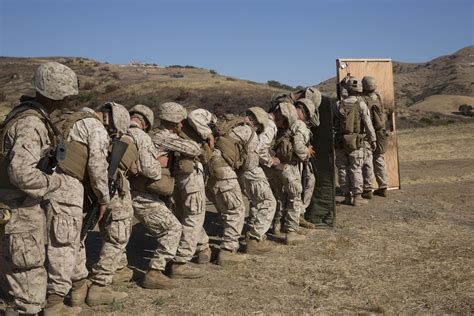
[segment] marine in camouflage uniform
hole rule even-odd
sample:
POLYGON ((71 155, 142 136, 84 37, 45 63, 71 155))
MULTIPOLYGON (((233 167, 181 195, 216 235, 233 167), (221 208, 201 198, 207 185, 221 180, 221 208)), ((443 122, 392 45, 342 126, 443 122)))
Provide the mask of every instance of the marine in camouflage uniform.
POLYGON ((251 126, 255 129, 257 135, 253 136, 257 139, 257 148, 249 147, 253 142, 249 144, 247 152, 247 159, 255 160, 256 166, 250 165, 239 173, 240 180, 245 190, 244 191, 249 200, 250 206, 250 212, 248 222, 249 229, 246 240, 247 244, 246 252, 250 254, 262 254, 271 251, 272 247, 271 243, 266 240, 266 234, 272 223, 276 209, 276 201, 267 178, 263 170, 260 166, 260 140, 257 136, 264 131, 268 124, 268 114, 261 107, 250 107, 246 113, 246 119, 251 126))
POLYGON ((338 169, 338 179, 341 190, 345 197, 343 203, 357 206, 368 203, 361 196, 363 189, 363 184, 362 169, 364 150, 363 145, 363 138, 367 137, 373 149, 375 148, 375 134, 370 117, 368 109, 366 104, 360 96, 362 89, 362 82, 351 76, 347 81, 345 88, 350 96, 338 103, 335 113, 336 149, 336 165, 338 169), (354 107, 354 111, 348 112, 349 107, 354 107), (348 115, 353 117, 352 122, 348 115))
MULTIPOLYGON (((18 108, 13 109, 12 113, 18 113, 7 117, 1 128, 7 133, 1 139, 2 154, 0 194, 0 209, 12 216, 4 225, 0 224, 0 280, 8 290, 12 305, 6 312, 34 314, 39 313, 44 305, 46 296, 47 273, 44 267, 46 235, 46 222, 44 211, 40 205, 45 201, 43 197, 58 190, 62 184, 59 177, 46 174, 39 164, 42 159, 56 149, 58 132, 54 132, 47 112, 67 105, 67 97, 78 94, 78 87, 76 75, 70 68, 55 62, 49 62, 38 67, 33 78, 33 84, 36 90, 36 98, 28 100, 28 104, 22 103, 26 111, 22 111, 18 108)), ((72 313, 79 313, 81 308, 68 310, 72 313)))
POLYGON ((152 137, 154 143, 160 152, 166 153, 169 157, 173 156, 171 170, 172 174, 176 181, 175 200, 176 206, 173 212, 182 225, 182 232, 176 254, 172 262, 170 275, 174 278, 198 278, 204 276, 204 271, 189 264, 199 245, 199 251, 209 249, 208 238, 203 228, 205 213, 205 197, 204 188, 203 167, 198 158, 201 153, 200 144, 183 134, 183 124, 188 124, 185 120, 187 116, 186 110, 180 104, 172 102, 165 102, 159 108, 161 123, 160 128, 154 131, 152 137))
POLYGON ((173 286, 172 281, 167 276, 163 274, 166 264, 175 256, 182 231, 182 226, 166 205, 160 193, 153 190, 149 190, 141 185, 140 181, 158 182, 163 176, 160 161, 160 153, 153 143, 152 139, 148 133, 152 128, 154 120, 154 116, 153 111, 144 105, 135 105, 130 111, 131 119, 131 126, 128 133, 132 138, 138 150, 138 161, 139 177, 132 177, 131 183, 133 202, 133 207, 136 217, 145 228, 149 231, 151 235, 157 239, 158 244, 149 263, 149 267, 142 284, 144 288, 168 288, 173 286))
POLYGON ((384 153, 386 142, 388 135, 385 128, 385 114, 382 97, 379 92, 376 91, 377 87, 374 77, 366 76, 362 79, 363 93, 363 97, 365 102, 368 106, 369 111, 376 135, 377 139, 377 147, 373 152, 369 141, 365 140, 363 172, 364 192, 362 196, 369 199, 372 198, 372 183, 374 175, 378 185, 378 189, 374 191, 374 194, 385 197, 387 195, 388 179, 384 153))
MULTIPOLYGON (((116 175, 118 185, 116 189, 116 193, 112 195, 101 220, 99 220, 99 226, 102 244, 98 262, 93 265, 91 275, 89 279, 92 283, 87 294, 86 303, 90 306, 102 305, 125 300, 128 295, 123 292, 117 292, 111 289, 111 285, 115 274, 126 267, 128 262, 126 256, 125 249, 130 237, 133 213, 130 190, 130 185, 124 170, 118 169, 116 175)), ((102 114, 105 127, 110 136, 120 138, 127 133, 130 123, 130 118, 127 109, 118 103, 110 102, 103 105, 98 112, 102 114)))
POLYGON ((167 155, 170 160, 170 171, 176 181, 175 200, 176 206, 173 212, 182 224, 182 233, 176 253, 171 268, 171 277, 182 278, 198 278, 204 276, 204 271, 187 263, 192 259, 200 241, 202 250, 209 248, 207 235, 203 229, 205 200, 203 189, 204 185, 202 164, 199 163, 198 158, 201 153, 200 145, 191 139, 183 138, 182 131, 187 114, 183 106, 173 102, 167 102, 160 105, 159 110, 159 116, 161 120, 160 128, 152 132, 152 140, 159 151, 167 155))
POLYGON ((99 204, 105 205, 110 202, 107 174, 107 151, 109 143, 109 138, 107 132, 97 114, 90 109, 86 109, 77 113, 58 114, 57 124, 63 123, 64 129, 68 121, 72 125, 68 131, 63 131, 67 147, 70 151, 66 152, 66 160, 60 163, 53 175, 59 178, 63 184, 60 189, 48 195, 47 213, 48 227, 48 244, 47 248, 48 264, 48 305, 45 311, 52 314, 59 313, 60 305, 72 287, 71 303, 74 307, 83 304, 87 293, 86 279, 89 273, 86 267, 86 258, 85 247, 80 235, 83 219, 84 187, 82 181, 88 178, 86 185, 91 188, 99 204), (76 155, 72 148, 73 143, 80 144, 83 148, 83 155, 76 155), (79 161, 83 170, 70 170, 69 165, 77 165, 79 161), (87 173, 88 177, 83 176, 87 173))

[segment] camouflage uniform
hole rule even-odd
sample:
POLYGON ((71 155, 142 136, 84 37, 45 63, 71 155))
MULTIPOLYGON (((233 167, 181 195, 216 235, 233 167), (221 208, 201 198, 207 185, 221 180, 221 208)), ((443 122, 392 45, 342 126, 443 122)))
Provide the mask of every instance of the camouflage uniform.
MULTIPOLYGON (((86 257, 84 244, 80 239, 83 215, 84 188, 82 182, 75 178, 62 172, 58 167, 53 176, 60 178, 63 185, 58 190, 46 196, 49 201, 47 210, 48 228, 48 244, 47 248, 48 262, 48 294, 54 293, 64 297, 69 292, 72 282, 80 281, 88 276, 88 271, 86 267, 86 257)), ((89 156, 87 162, 87 167, 89 178, 89 183, 100 204, 106 204, 110 202, 107 175, 107 152, 109 141, 109 137, 103 125, 97 118, 85 118, 76 122, 71 129, 67 141, 76 141, 87 145, 89 156)), ((88 108, 84 111, 94 112, 88 108)))
MULTIPOLYGON (((177 189, 175 192, 175 198, 176 206, 174 213, 181 223, 182 227, 182 233, 174 261, 180 263, 185 263, 191 260, 195 252, 209 248, 208 241, 208 237, 203 227, 205 215, 205 193, 203 173, 203 166, 199 163, 196 164, 192 173, 184 173, 180 172, 176 162, 173 168, 177 189)), ((165 129, 159 129, 153 135, 153 141, 155 145, 159 150, 167 153, 169 152, 190 158, 198 157, 201 153, 201 148, 197 143, 191 140, 181 138, 180 136, 165 129)))
MULTIPOLYGON (((372 183, 374 175, 378 184, 378 189, 384 189, 388 188, 388 179, 386 165, 385 161, 384 154, 377 151, 373 152, 370 148, 370 144, 365 140, 365 149, 363 171, 364 190, 367 191, 372 190, 372 183)), ((365 96, 366 98, 370 98, 375 101, 377 101, 382 98, 378 93, 374 91, 365 96)))
MULTIPOLYGON (((362 168, 364 152, 364 147, 362 147, 349 153, 343 148, 336 148, 336 165, 338 169, 338 175, 339 185, 343 194, 346 195, 352 192, 352 194, 357 195, 362 194, 363 190, 363 185, 362 168)), ((369 141, 374 142, 375 140, 375 133, 370 118, 369 112, 366 103, 356 96, 350 96, 344 101, 353 102, 359 101, 359 115, 363 123, 369 141)))
MULTIPOLYGON (((149 264, 150 269, 164 271, 167 262, 171 260, 175 255, 177 250, 182 230, 180 223, 157 194, 146 192, 138 192, 132 188, 133 202, 133 207, 135 215, 144 227, 148 229, 153 236, 157 239, 158 245, 149 264)), ((161 177, 161 167, 158 158, 160 154, 147 133, 135 126, 133 122, 128 134, 133 138, 138 149, 139 157, 139 166, 140 174, 152 180, 159 180, 161 177)))
POLYGON ((11 220, 3 227, 0 242, 0 265, 1 273, 8 279, 9 293, 14 300, 17 310, 25 313, 34 314, 40 312, 45 301, 47 276, 44 266, 45 258, 45 246, 46 225, 44 211, 40 206, 43 196, 58 189, 61 184, 60 179, 45 174, 36 167, 40 158, 45 156, 50 149, 51 141, 44 123, 38 117, 28 116, 17 121, 8 131, 5 143, 10 163, 8 167, 9 181, 19 189, 13 190, 1 190, 1 201, 7 205, 12 213, 11 220))

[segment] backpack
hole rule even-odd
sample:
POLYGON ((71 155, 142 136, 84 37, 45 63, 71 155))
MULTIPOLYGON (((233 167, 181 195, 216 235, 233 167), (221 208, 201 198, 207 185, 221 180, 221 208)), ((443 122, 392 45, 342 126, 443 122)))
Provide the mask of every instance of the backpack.
POLYGON ((363 144, 363 138, 361 133, 362 131, 361 127, 360 106, 359 102, 361 101, 358 97, 355 102, 349 102, 345 100, 340 101, 339 106, 339 111, 336 117, 336 134, 337 141, 342 148, 349 152, 356 150, 361 148, 363 144))
POLYGON ((283 131, 278 129, 278 131, 275 142, 273 147, 275 152, 275 156, 283 163, 289 163, 293 160, 294 156, 293 143, 293 138, 290 133, 289 129, 283 131))
POLYGON ((364 100, 366 103, 368 107, 373 125, 375 131, 385 128, 385 113, 381 98, 379 94, 377 94, 377 100, 373 100, 373 98, 369 96, 364 96, 364 100))

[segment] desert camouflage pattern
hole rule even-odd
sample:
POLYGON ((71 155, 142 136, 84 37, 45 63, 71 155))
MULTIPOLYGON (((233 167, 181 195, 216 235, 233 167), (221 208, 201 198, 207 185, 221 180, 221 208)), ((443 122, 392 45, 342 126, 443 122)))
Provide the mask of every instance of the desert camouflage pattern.
POLYGON ((182 233, 174 261, 176 262, 183 263, 190 261, 195 253, 203 251, 209 248, 209 238, 203 227, 205 216, 206 199, 204 177, 204 169, 202 164, 198 162, 194 171, 190 174, 177 173, 176 178, 176 185, 175 196, 176 206, 174 213, 182 225, 182 233))
MULTIPOLYGON (((132 204, 135 216, 151 235, 157 239, 158 245, 153 254, 149 264, 150 269, 163 271, 167 263, 175 256, 179 243, 182 230, 181 225, 175 216, 168 208, 158 195, 150 193, 140 192, 132 190, 132 204)), ((161 165, 157 159, 161 154, 154 144, 150 136, 139 128, 134 127, 133 121, 129 132, 138 148, 140 174, 154 180, 159 180, 161 177, 161 165)))
POLYGON ((178 123, 185 119, 186 119, 187 115, 185 108, 181 105, 177 103, 173 102, 166 102, 158 106, 158 116, 160 119, 175 123, 178 123))
POLYGON ((263 132, 258 135, 259 139, 259 146, 258 151, 259 157, 259 161, 262 166, 268 167, 272 167, 272 159, 271 150, 272 144, 275 140, 278 131, 276 126, 272 115, 269 114, 268 125, 263 131, 263 132))
POLYGON ((130 116, 128 110, 122 105, 114 102, 110 102, 103 105, 106 107, 110 107, 112 111, 112 115, 113 125, 120 135, 126 134, 127 131, 130 125, 130 116))
POLYGON ((47 62, 38 67, 33 77, 33 85, 37 92, 46 97, 53 100, 61 100, 68 96, 78 95, 78 82, 77 77, 73 70, 62 64, 55 62, 47 62))
POLYGON ((363 179, 363 190, 366 191, 370 191, 374 188, 372 188, 372 183, 374 176, 373 155, 373 153, 369 142, 365 141, 364 140, 363 157, 362 171, 363 179))
POLYGON ((41 157, 45 156, 51 143, 46 126, 38 117, 28 116, 17 121, 9 130, 5 141, 6 148, 9 152, 10 163, 8 168, 9 181, 16 186, 19 190, 5 190, 0 193, 0 201, 9 206, 12 214, 11 220, 0 228, 0 268, 1 280, 7 280, 7 289, 14 302, 16 311, 33 314, 40 312, 45 301, 46 293, 47 274, 44 265, 45 260, 46 222, 44 210, 39 206, 43 196, 58 189, 61 184, 59 179, 45 174, 35 167, 41 157))
POLYGON ((204 109, 198 109, 191 111, 188 115, 187 119, 192 128, 197 132, 200 137, 204 140, 208 138, 208 136, 212 134, 212 129, 211 131, 210 125, 217 123, 217 119, 216 115, 204 109))
MULTIPOLYGON (((177 171, 175 175, 177 189, 175 198, 176 206, 174 212, 182 226, 182 233, 176 255, 174 261, 182 263, 190 261, 195 252, 207 249, 209 247, 208 242, 208 237, 203 228, 205 213, 205 202, 206 204, 203 170, 203 166, 199 163, 195 162, 195 170, 189 174, 185 174, 177 171)), ((200 155, 201 151, 200 145, 194 141, 188 139, 184 139, 177 135, 165 129, 160 129, 157 133, 153 134, 153 139, 155 144, 161 151, 179 153, 180 157, 196 158, 200 155)))
MULTIPOLYGON (((308 207, 309 207, 315 186, 316 178, 315 180, 315 175, 311 164, 309 162, 307 166, 306 181, 305 179, 306 186, 302 188, 303 192, 302 195, 303 213, 303 215, 308 207)), ((302 172, 302 177, 304 176, 302 172)))
POLYGON ((136 113, 141 114, 147 122, 148 126, 148 127, 147 131, 153 127, 154 119, 154 114, 153 112, 148 106, 140 104, 138 104, 133 107, 132 107, 129 112, 131 116, 132 115, 136 113))
MULTIPOLYGON (((83 220, 83 210, 84 188, 82 183, 77 179, 58 170, 53 175, 61 180, 62 186, 54 192, 46 196, 49 201, 47 206, 48 236, 47 256, 48 260, 48 294, 57 294, 65 297, 71 288, 73 282, 84 279, 89 275, 86 266, 86 257, 84 243, 79 239, 83 220)), ((100 198, 100 203, 108 203, 110 199, 108 186, 107 171, 108 166, 107 157, 107 149, 109 142, 109 137, 104 127, 98 120, 91 118, 86 118, 76 122, 69 131, 68 141, 76 141, 86 145, 89 150, 88 165, 89 179, 87 184, 100 198)))
MULTIPOLYGON (((90 279, 93 283, 104 286, 111 285, 113 277, 117 270, 122 269, 127 266, 128 262, 125 249, 131 235, 132 223, 132 218, 134 213, 133 209, 129 183, 125 176, 122 176, 123 185, 121 190, 115 194, 108 205, 104 217, 106 219, 99 223, 100 232, 102 239, 102 246, 98 262, 92 268, 92 275, 90 279)), ((120 169, 118 172, 121 173, 120 169)))
POLYGON ((173 259, 178 248, 182 231, 182 226, 176 217, 156 194, 139 192, 133 191, 133 207, 136 217, 152 236, 157 239, 158 245, 153 253, 149 263, 149 269, 164 271, 167 262, 173 259))

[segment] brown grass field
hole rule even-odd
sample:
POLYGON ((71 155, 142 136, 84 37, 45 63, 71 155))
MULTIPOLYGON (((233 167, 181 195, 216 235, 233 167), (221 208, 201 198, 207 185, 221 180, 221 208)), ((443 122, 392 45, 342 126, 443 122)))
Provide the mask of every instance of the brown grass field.
MULTIPOLYGON (((249 256, 249 261, 234 268, 223 268, 214 264, 207 265, 208 276, 197 280, 180 280, 178 288, 170 290, 145 290, 130 281, 115 288, 130 294, 129 299, 125 302, 92 309, 84 308, 83 314, 145 315, 166 314, 379 314, 472 314, 474 310, 474 218, 472 203, 474 196, 474 123, 402 130, 399 134, 402 190, 391 191, 388 198, 374 198, 367 207, 338 206, 337 223, 333 230, 307 230, 307 241, 299 246, 286 246, 276 243, 276 251, 266 256, 249 256)), ((146 266, 146 258, 155 243, 137 223, 129 248, 129 258, 138 280, 146 266)), ((214 213, 208 212, 207 227, 213 242, 213 247, 217 247, 218 220, 214 213)))

